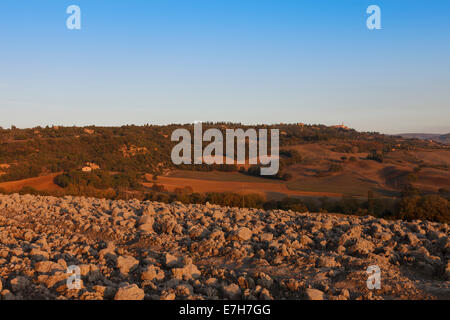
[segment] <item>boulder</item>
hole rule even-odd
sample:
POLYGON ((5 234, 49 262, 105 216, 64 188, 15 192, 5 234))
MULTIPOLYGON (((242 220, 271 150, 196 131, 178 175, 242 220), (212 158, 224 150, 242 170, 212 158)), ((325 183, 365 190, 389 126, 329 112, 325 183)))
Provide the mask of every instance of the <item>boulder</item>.
POLYGON ((136 284, 131 284, 133 285, 127 285, 119 288, 114 297, 114 300, 143 300, 145 296, 145 294, 143 290, 139 288, 136 284))
POLYGON ((117 260, 117 266, 122 274, 127 275, 131 269, 132 269, 138 265, 139 265, 139 261, 133 257, 131 256, 119 256, 117 260))
POLYGON ((64 268, 59 264, 54 262, 48 261, 40 261, 42 262, 37 262, 35 265, 35 271, 39 272, 40 273, 49 273, 58 270, 64 270, 64 268))
POLYGON ((143 209, 142 214, 143 216, 147 216, 154 215, 156 214, 153 206, 151 205, 149 205, 143 209))
POLYGON ((187 280, 196 279, 200 277, 201 273, 198 269, 194 264, 188 264, 181 268, 173 268, 172 271, 173 277, 180 280, 183 279, 187 280))
POLYGON ((373 243, 367 240, 363 239, 357 239, 357 240, 348 250, 349 253, 355 255, 359 254, 360 255, 366 255, 374 251, 374 247, 373 243))
POLYGON ((239 239, 239 240, 246 241, 250 240, 252 236, 252 232, 249 228, 245 227, 241 227, 243 228, 238 229, 236 233, 236 234, 239 239))
MULTIPOLYGON (((28 278, 21 276, 20 276, 13 278, 10 282, 12 291, 15 293, 18 293, 22 291, 27 288, 30 284, 30 280, 28 278)), ((1 292, 1 287, 0 290, 1 292)))
POLYGON ((164 279, 165 276, 164 271, 163 271, 158 267, 153 265, 149 265, 141 274, 141 280, 146 281, 144 280, 149 280, 151 281, 156 280, 160 280, 164 279))
POLYGON ((325 299, 324 294, 322 291, 315 289, 306 289, 305 293, 308 300, 323 300, 325 299))
POLYGON ((241 298, 242 293, 240 288, 239 285, 233 283, 227 286, 223 286, 223 291, 224 297, 232 300, 236 300, 241 298))
POLYGON ((169 253, 166 253, 163 258, 164 262, 165 265, 170 268, 174 267, 178 265, 180 259, 177 257, 169 253))

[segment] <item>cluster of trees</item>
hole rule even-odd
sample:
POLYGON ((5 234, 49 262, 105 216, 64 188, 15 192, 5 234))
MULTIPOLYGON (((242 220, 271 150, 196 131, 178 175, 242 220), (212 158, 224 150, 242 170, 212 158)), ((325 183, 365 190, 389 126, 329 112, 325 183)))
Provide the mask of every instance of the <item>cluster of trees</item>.
POLYGON ((287 149, 283 150, 280 150, 279 155, 280 153, 280 165, 283 169, 283 167, 287 167, 295 164, 302 163, 303 159, 302 155, 296 150, 292 149, 287 149))
POLYGON ((169 203, 177 201, 188 204, 190 203, 203 204, 209 203, 224 206, 235 207, 258 208, 263 208, 264 204, 266 200, 264 196, 257 194, 247 194, 243 195, 238 193, 228 192, 221 193, 217 192, 204 193, 194 193, 191 187, 177 188, 173 193, 169 193, 162 187, 156 184, 154 184, 151 192, 148 192, 145 197, 146 200, 156 201, 169 203))
POLYGON ((396 218, 408 220, 421 219, 446 223, 450 223, 450 202, 445 198, 438 195, 414 195, 410 196, 402 197, 398 204, 395 216, 396 218))
POLYGON ((372 151, 367 157, 368 160, 373 160, 378 162, 383 163, 384 159, 384 154, 381 152, 374 150, 376 151, 372 151))
POLYGON ((282 168, 280 168, 278 172, 274 175, 262 175, 260 174, 261 170, 261 166, 259 165, 251 165, 247 170, 243 167, 239 168, 239 172, 245 174, 252 176, 260 177, 268 179, 275 179, 289 181, 292 177, 291 173, 284 172, 282 168))
POLYGON ((229 165, 230 164, 211 164, 209 165, 205 163, 201 163, 203 164, 181 164, 177 166, 177 169, 184 170, 198 171, 205 172, 217 171, 226 172, 233 172, 238 171, 238 169, 237 165, 233 164, 229 165))
POLYGON ((268 210, 273 209, 291 210, 301 212, 307 212, 338 213, 356 215, 372 215, 380 217, 392 212, 395 207, 395 201, 391 199, 382 199, 362 200, 349 196, 345 196, 340 199, 330 199, 326 197, 320 198, 319 199, 309 198, 304 199, 289 197, 276 201, 274 200, 265 202, 264 208, 268 210))
POLYGON ((423 195, 416 189, 410 186, 406 188, 399 199, 391 198, 377 198, 373 191, 369 191, 366 200, 349 196, 345 196, 340 199, 330 199, 326 197, 318 198, 305 198, 287 197, 281 200, 267 200, 259 194, 251 194, 243 195, 235 193, 208 193, 204 194, 194 193, 191 187, 176 189, 174 193, 170 193, 161 186, 154 184, 151 192, 146 194, 146 199, 168 203, 178 201, 185 203, 194 203, 203 204, 207 202, 224 206, 262 208, 266 210, 278 209, 283 210, 290 210, 298 212, 307 212, 338 213, 356 215, 371 215, 379 218, 412 220, 419 219, 446 223, 450 223, 450 198, 449 191, 442 189, 439 195, 423 195))
POLYGON ((405 194, 400 199, 384 198, 375 198, 373 192, 369 191, 367 200, 363 200, 350 197, 346 197, 336 200, 332 200, 325 198, 318 199, 310 199, 286 198, 280 201, 267 201, 264 205, 264 209, 274 209, 291 210, 301 212, 322 212, 339 213, 357 215, 371 215, 379 218, 411 220, 419 219, 446 223, 450 223, 450 202, 448 198, 438 195, 405 194))
POLYGON ((84 172, 72 170, 54 177, 54 183, 63 188, 76 187, 91 187, 97 189, 103 190, 111 188, 115 189, 124 188, 122 189, 138 190, 143 188, 140 182, 141 176, 137 172, 129 171, 125 173, 120 173, 112 174, 103 170, 97 170, 89 172, 84 172))
POLYGON ((170 127, 142 126, 124 126, 115 128, 103 127, 92 127, 93 133, 85 133, 83 128, 72 127, 42 128, 38 130, 24 129, 0 130, 0 163, 7 163, 11 165, 5 174, 0 176, 0 181, 10 181, 34 177, 44 173, 54 173, 79 169, 87 162, 94 162, 107 171, 118 172, 138 171, 155 172, 160 163, 171 164, 170 155, 172 144, 170 140, 170 127), (122 150, 133 146, 143 147, 148 151, 130 156, 125 156, 122 150), (11 132, 23 132, 27 136, 26 140, 16 140, 11 132))

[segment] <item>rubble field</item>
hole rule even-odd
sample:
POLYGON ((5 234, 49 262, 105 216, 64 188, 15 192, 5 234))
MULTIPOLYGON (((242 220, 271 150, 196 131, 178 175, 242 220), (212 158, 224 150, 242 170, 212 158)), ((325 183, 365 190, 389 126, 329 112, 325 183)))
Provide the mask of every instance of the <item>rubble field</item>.
POLYGON ((445 224, 423 221, 391 221, 368 216, 364 217, 274 210, 228 208, 211 205, 188 205, 177 202, 170 204, 134 200, 122 201, 67 196, 62 198, 12 194, 0 196, 0 299, 114 299, 118 300, 229 299, 308 299, 312 300, 385 299, 450 299, 449 226, 445 224), (367 272, 368 266, 377 266, 379 270, 380 289, 368 289, 367 279, 372 275, 367 272), (77 273, 81 281, 72 280, 77 273), (69 284, 78 283, 78 289, 69 284))

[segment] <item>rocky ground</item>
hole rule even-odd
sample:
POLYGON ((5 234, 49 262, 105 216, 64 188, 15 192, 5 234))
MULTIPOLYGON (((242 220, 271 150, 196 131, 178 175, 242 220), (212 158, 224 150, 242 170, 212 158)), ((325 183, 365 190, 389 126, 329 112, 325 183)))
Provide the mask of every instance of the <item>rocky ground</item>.
POLYGON ((136 201, 113 201, 101 199, 70 197, 61 198, 24 195, 0 196, 0 299, 280 299, 450 299, 449 225, 422 221, 408 222, 328 214, 298 213, 287 211, 227 208, 210 205, 186 205, 179 203, 167 204, 136 201), (366 268, 376 264, 381 270, 381 289, 369 290, 366 283, 368 276, 366 268), (78 266, 82 279, 81 290, 67 288, 68 266, 78 266))

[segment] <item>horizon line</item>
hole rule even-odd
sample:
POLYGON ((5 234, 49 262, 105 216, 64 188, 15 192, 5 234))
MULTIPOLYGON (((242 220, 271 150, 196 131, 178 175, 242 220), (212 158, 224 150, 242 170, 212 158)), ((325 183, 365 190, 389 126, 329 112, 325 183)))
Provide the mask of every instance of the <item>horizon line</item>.
POLYGON ((302 124, 306 126, 323 126, 328 127, 339 126, 343 126, 349 130, 352 130, 363 133, 375 133, 387 135, 401 136, 402 135, 412 134, 419 135, 443 135, 450 134, 450 130, 434 131, 435 130, 425 131, 400 132, 396 133, 366 130, 359 130, 346 125, 344 123, 328 125, 323 123, 306 123, 298 122, 258 123, 251 123, 228 121, 193 121, 191 122, 187 122, 181 123, 177 122, 165 123, 150 123, 136 124, 132 123, 120 124, 110 124, 104 125, 88 124, 78 125, 54 124, 38 125, 30 127, 20 127, 15 125, 11 125, 7 128, 0 125, 0 129, 5 130, 12 130, 12 127, 21 130, 26 130, 42 128, 42 129, 55 127, 72 128, 87 128, 91 127, 108 128, 117 128, 129 126, 143 127, 146 126, 160 126, 160 127, 177 125, 181 126, 186 125, 193 125, 197 122, 216 124, 238 124, 249 127, 250 126, 258 126, 267 125, 271 126, 282 125, 297 125, 302 124))

